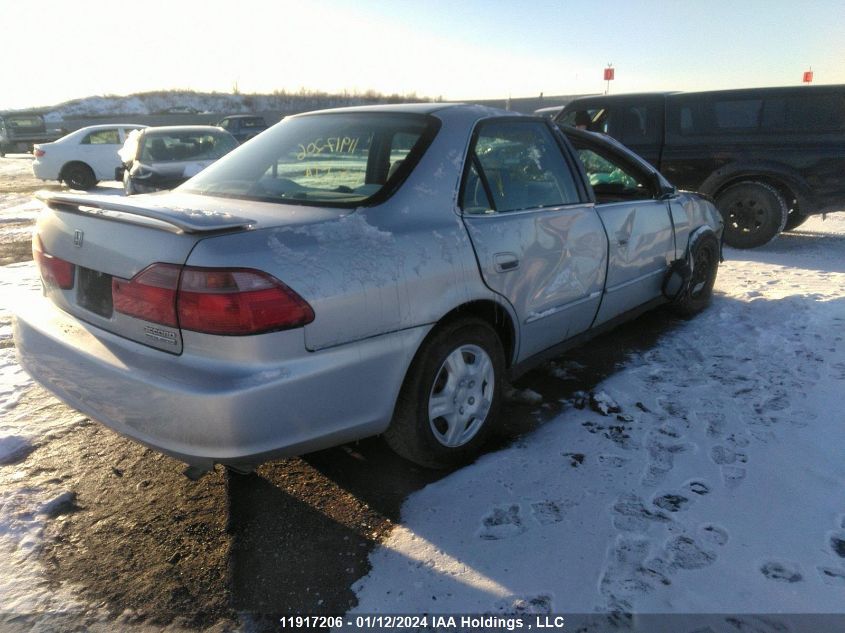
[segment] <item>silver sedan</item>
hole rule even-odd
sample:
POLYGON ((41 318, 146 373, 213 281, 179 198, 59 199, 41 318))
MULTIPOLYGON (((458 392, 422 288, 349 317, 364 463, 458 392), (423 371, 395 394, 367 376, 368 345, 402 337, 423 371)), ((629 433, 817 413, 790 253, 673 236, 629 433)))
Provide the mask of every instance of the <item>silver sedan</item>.
POLYGON ((547 120, 469 105, 423 104, 333 110, 289 117, 169 193, 124 199, 56 194, 47 195, 32 244, 43 282, 43 294, 19 303, 13 327, 22 365, 41 383, 72 406, 117 431, 187 463, 200 472, 220 463, 236 469, 381 433, 399 454, 426 466, 445 467, 474 457, 495 425, 505 380, 646 308, 667 302, 684 314, 696 313, 709 302, 720 258, 721 219, 709 200, 676 190, 651 167, 613 141, 574 131, 563 133, 547 120))

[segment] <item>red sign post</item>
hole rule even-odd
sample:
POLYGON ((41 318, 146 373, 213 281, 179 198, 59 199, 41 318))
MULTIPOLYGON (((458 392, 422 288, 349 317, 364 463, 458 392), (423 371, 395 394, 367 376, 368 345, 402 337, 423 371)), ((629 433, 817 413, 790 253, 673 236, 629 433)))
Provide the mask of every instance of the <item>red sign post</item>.
POLYGON ((614 80, 615 70, 610 63, 608 67, 604 69, 604 79, 607 83, 606 90, 605 94, 609 93, 609 85, 611 80, 614 80))
POLYGON ((813 80, 813 72, 812 70, 808 70, 803 73, 803 82, 807 84, 810 84, 813 80))

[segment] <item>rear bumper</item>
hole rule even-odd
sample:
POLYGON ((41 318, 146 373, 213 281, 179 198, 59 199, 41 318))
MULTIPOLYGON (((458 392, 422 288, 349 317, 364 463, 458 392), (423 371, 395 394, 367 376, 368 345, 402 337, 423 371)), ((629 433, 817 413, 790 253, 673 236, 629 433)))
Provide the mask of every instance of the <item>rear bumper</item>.
POLYGON ((194 466, 209 467, 215 463, 256 464, 271 458, 300 454, 383 432, 389 423, 401 383, 415 351, 429 329, 424 327, 388 334, 314 353, 305 350, 300 330, 261 335, 261 344, 288 350, 297 346, 301 351, 276 360, 264 359, 253 364, 186 354, 174 356, 122 338, 75 319, 44 298, 27 296, 26 301, 18 302, 12 326, 21 364, 35 379, 69 405, 118 432, 194 466))
POLYGON ((59 180, 59 171, 56 166, 46 163, 37 158, 32 163, 32 170, 35 177, 41 180, 59 180))

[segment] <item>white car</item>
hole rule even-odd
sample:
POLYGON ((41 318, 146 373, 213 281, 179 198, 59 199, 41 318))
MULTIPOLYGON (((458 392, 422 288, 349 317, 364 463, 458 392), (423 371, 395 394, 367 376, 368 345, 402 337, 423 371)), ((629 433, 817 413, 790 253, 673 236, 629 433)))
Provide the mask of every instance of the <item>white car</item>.
POLYGON ((32 166, 35 177, 44 180, 54 180, 63 181, 72 189, 88 190, 92 188, 101 180, 111 180, 115 178, 115 170, 122 165, 118 153, 130 131, 147 127, 139 124, 105 124, 81 128, 51 143, 35 144, 33 152, 35 157, 32 166))

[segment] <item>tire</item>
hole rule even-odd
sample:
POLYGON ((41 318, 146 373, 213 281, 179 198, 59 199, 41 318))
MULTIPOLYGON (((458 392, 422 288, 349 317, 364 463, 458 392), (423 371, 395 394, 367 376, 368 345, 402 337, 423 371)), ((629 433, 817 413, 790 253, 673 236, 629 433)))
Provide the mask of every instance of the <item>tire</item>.
POLYGON ((93 172, 89 166, 83 163, 70 163, 63 168, 61 176, 66 185, 72 189, 89 190, 93 188, 98 182, 93 172))
POLYGON ((702 311, 709 305, 718 270, 720 255, 720 246, 716 237, 712 232, 701 233, 690 246, 690 261, 692 269, 691 277, 688 289, 681 297, 672 304, 672 309, 681 316, 690 317, 702 311))
POLYGON ((796 209, 794 209, 789 212, 786 224, 783 231, 789 231, 796 228, 801 225, 808 220, 810 216, 802 213, 796 209))
POLYGON ((766 244, 782 231, 787 222, 788 208, 782 195, 772 186, 761 182, 745 181, 729 186, 716 197, 716 204, 725 221, 725 242, 730 246, 737 248, 754 248, 766 244))
POLYGON ((502 344, 497 334, 486 322, 476 319, 467 319, 446 324, 437 330, 424 342, 411 365, 399 395, 393 419, 384 437, 389 446, 402 457, 422 466, 438 469, 453 467, 467 462, 477 456, 495 426, 502 397, 505 362, 502 344))

